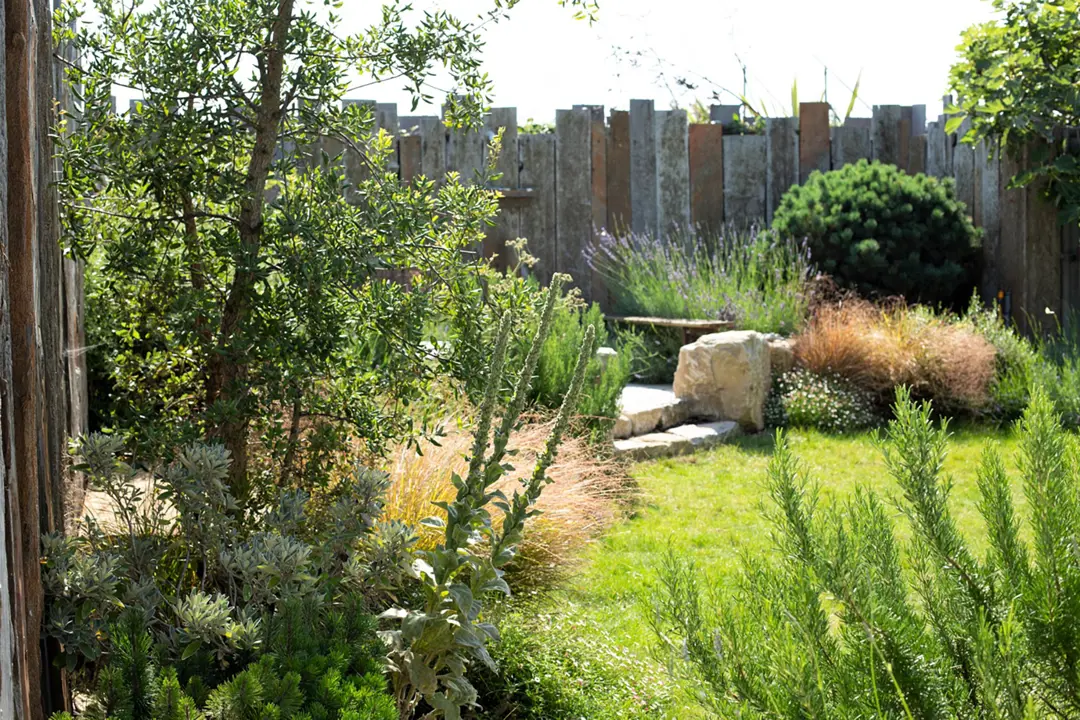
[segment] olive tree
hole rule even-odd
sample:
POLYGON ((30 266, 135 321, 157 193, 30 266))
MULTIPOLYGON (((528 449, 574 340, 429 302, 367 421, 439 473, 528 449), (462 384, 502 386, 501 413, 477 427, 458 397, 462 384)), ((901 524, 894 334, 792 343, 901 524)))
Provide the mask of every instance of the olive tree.
MULTIPOLYGON (((293 0, 94 0, 90 14, 71 4, 57 12, 58 41, 73 44, 78 61, 66 68, 77 102, 58 132, 65 241, 73 253, 88 259, 88 332, 92 363, 106 378, 103 422, 163 452, 206 434, 223 444, 231 456, 230 481, 237 498, 249 498, 255 477, 287 482, 301 472, 318 474, 329 456, 357 437, 376 450, 388 437, 408 437, 423 426, 423 413, 406 407, 431 396, 432 382, 448 373, 466 376, 482 330, 492 270, 471 252, 498 209, 494 193, 451 176, 402 184, 386 168, 393 139, 375 131, 370 108, 341 102, 355 80, 405 82, 416 103, 432 99, 431 81, 437 72, 450 76, 447 123, 476 126, 491 90, 480 63, 484 27, 505 19, 517 0, 498 0, 478 18, 464 19, 442 9, 422 14, 396 0, 383 7, 377 22, 354 36, 340 32, 342 2, 293 0), (118 86, 142 97, 129 112, 115 113, 111 97, 118 86), (342 150, 364 165, 363 179, 351 185, 343 172, 342 150)), ((586 0, 566 0, 580 16, 592 18, 596 8, 586 0)))
POLYGON ((1031 167, 1012 179, 1013 186, 1022 186, 1043 178, 1047 195, 1058 206, 1062 223, 1080 223, 1080 163, 1073 139, 1058 131, 1062 128, 1076 128, 1080 123, 1080 0, 991 0, 999 15, 992 21, 973 26, 964 33, 960 49, 961 57, 951 70, 950 83, 959 98, 955 107, 946 109, 952 115, 946 130, 954 132, 969 118, 971 129, 963 139, 972 144, 989 137, 1000 141, 1009 152, 1032 146, 1031 167))

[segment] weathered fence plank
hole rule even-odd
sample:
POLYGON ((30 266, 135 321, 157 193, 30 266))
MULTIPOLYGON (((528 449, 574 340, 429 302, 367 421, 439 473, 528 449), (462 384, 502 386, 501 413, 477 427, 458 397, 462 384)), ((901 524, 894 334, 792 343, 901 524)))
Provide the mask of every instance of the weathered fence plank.
POLYGON ((741 226, 759 222, 764 219, 766 207, 766 173, 767 145, 765 136, 728 136, 723 138, 724 194, 725 222, 741 226))
POLYGON ((617 233, 629 228, 632 223, 630 170, 631 164, 630 120, 629 111, 613 111, 610 116, 606 158, 607 200, 608 214, 605 225, 611 232, 617 233))
POLYGON ((895 105, 882 105, 873 107, 872 142, 872 158, 883 163, 900 165, 901 137, 900 139, 901 106, 895 105))
POLYGON ((935 122, 931 122, 928 127, 927 138, 927 154, 926 173, 934 177, 942 178, 951 176, 951 136, 945 134, 943 119, 935 122))
POLYGON ((805 183, 813 171, 827 172, 830 168, 830 137, 829 104, 819 103, 800 103, 798 120, 799 128, 798 150, 799 154, 799 182, 805 183))
POLYGON ((556 166, 555 179, 556 205, 557 269, 570 275, 586 300, 591 299, 591 273, 585 259, 586 251, 592 241, 592 221, 591 192, 592 186, 591 161, 591 114, 587 109, 574 110, 558 110, 556 114, 556 166))
POLYGON ((1000 160, 999 187, 1000 209, 999 257, 1004 261, 998 264, 998 290, 1002 291, 1011 305, 1011 317, 1021 327, 1026 327, 1024 289, 1026 281, 1026 272, 1023 259, 1026 255, 1027 204, 1024 189, 1008 189, 1008 181, 1025 167, 1027 161, 1026 152, 1017 154, 1002 152, 1000 160))
MULTIPOLYGON (((344 163, 346 179, 355 187, 370 176, 370 171, 365 158, 360 151, 365 151, 369 137, 351 138, 355 148, 347 146, 344 151, 344 163)), ((366 100, 345 99, 342 104, 347 107, 354 105, 362 106, 370 112, 373 122, 377 123, 377 105, 374 101, 366 100)), ((377 131, 377 124, 373 128, 377 131)))
POLYGON ((630 181, 633 231, 639 233, 651 233, 657 231, 658 211, 655 118, 653 100, 630 100, 630 134, 631 170, 630 181))
POLYGON ((690 224, 690 195, 688 133, 687 113, 684 109, 657 113, 657 134, 658 216, 658 228, 665 233, 675 227, 686 229, 690 224))
POLYGON ((911 135, 914 137, 926 134, 927 118, 925 104, 912 105, 911 130, 911 135))
POLYGON ((689 128, 689 172, 691 192, 691 222, 705 231, 718 231, 722 228, 724 220, 723 131, 721 124, 691 124, 689 128))
MULTIPOLYGON (((767 118, 766 123, 767 191, 766 220, 771 223, 774 211, 779 205, 781 199, 791 186, 799 183, 800 151, 800 136, 797 132, 797 122, 795 118, 767 118)), ((828 141, 826 141, 826 152, 828 149, 828 141)))
POLYGON ((968 214, 974 216, 975 196, 975 172, 974 149, 971 145, 960 142, 970 127, 969 121, 964 121, 956 135, 956 142, 953 149, 953 174, 955 181, 957 199, 965 204, 968 214))
POLYGON ((434 116, 424 116, 419 118, 419 127, 418 131, 421 138, 421 171, 424 176, 439 183, 443 182, 447 171, 446 158, 447 129, 441 118, 434 116))
POLYGON ((510 107, 491 108, 485 117, 484 126, 487 136, 483 138, 485 164, 489 153, 488 145, 490 141, 501 129, 503 133, 502 142, 502 151, 496 163, 496 171, 501 177, 495 181, 495 186, 507 188, 517 188, 519 167, 518 156, 518 129, 516 108, 510 107))
POLYGON ((988 147, 984 143, 975 159, 981 165, 980 184, 977 190, 980 197, 980 212, 976 222, 983 230, 983 271, 980 286, 984 301, 992 300, 997 293, 996 280, 1002 259, 1000 252, 1000 178, 999 155, 994 143, 988 147))
POLYGON ((403 183, 410 183, 417 177, 422 174, 422 138, 418 135, 409 135, 400 137, 398 144, 398 149, 400 168, 400 178, 403 183))
POLYGON ((832 168, 838 169, 846 165, 855 163, 863 159, 870 159, 872 152, 870 128, 863 125, 845 125, 831 129, 831 146, 832 168))
MULTIPOLYGON (((1061 240, 1061 228, 1057 219, 1058 214, 1055 206, 1044 197, 1047 182, 1041 177, 1024 189, 1027 205, 1026 224, 1026 307, 1034 328, 1045 332, 1056 331, 1062 315, 1061 292, 1062 283, 1061 240)), ((1039 154, 1053 156, 1053 151, 1047 142, 1038 148, 1039 154)), ((1029 153, 1029 158, 1038 154, 1034 148, 1029 153)))
POLYGON ((913 175, 921 173, 925 173, 927 157, 927 144, 928 136, 925 134, 910 136, 907 166, 907 172, 913 175))
MULTIPOLYGON (((606 225, 608 212, 607 197, 607 129, 604 117, 604 107, 600 105, 587 106, 590 111, 591 172, 592 236, 594 240, 599 230, 606 225)), ((607 308, 609 299, 605 279, 602 274, 590 267, 592 299, 607 308)))
POLYGON ((552 134, 528 134, 519 136, 518 144, 520 161, 519 180, 521 188, 531 190, 532 196, 520 209, 521 234, 527 238, 529 251, 538 261, 532 272, 546 285, 557 268, 556 207, 555 180, 556 168, 556 137, 552 134))
POLYGON ((901 169, 907 171, 910 151, 910 139, 913 133, 913 126, 912 119, 913 111, 911 106, 901 106, 901 114, 899 136, 899 148, 897 166, 901 169))

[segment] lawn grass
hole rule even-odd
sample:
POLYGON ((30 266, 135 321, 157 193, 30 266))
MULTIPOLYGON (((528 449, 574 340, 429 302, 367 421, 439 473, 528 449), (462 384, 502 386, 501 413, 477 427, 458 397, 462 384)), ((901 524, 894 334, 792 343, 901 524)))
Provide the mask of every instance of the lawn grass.
MULTIPOLYGON (((770 433, 748 436, 707 453, 675 459, 640 464, 632 470, 641 487, 642 501, 632 516, 609 530, 589 551, 580 570, 553 598, 574 615, 588 617, 590 626, 634 655, 646 657, 653 640, 638 599, 641 589, 652 580, 654 565, 669 546, 692 558, 711 578, 719 582, 738 569, 741 553, 771 553, 770 527, 759 511, 766 496, 762 486, 774 442, 770 433)), ((791 432, 793 450, 813 478, 820 483, 822 503, 843 501, 861 484, 888 498, 899 492, 869 434, 830 436, 812 432, 791 432)), ((954 481, 950 505, 973 550, 981 554, 985 548, 985 529, 977 508, 976 469, 985 444, 997 443, 1014 478, 1018 443, 1011 430, 961 428, 954 431, 945 468, 954 481)), ((906 538, 909 530, 898 516, 898 533, 906 538)), ((1015 496, 1020 514, 1025 510, 1018 485, 1015 496)), ((688 707, 677 717, 694 717, 688 707)))

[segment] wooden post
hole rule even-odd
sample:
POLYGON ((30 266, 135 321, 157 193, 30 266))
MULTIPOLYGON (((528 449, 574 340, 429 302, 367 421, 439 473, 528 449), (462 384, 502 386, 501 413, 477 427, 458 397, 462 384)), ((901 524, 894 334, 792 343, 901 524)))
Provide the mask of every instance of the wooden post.
POLYGON ((744 135, 740 136, 727 136, 723 138, 724 186, 724 201, 725 223, 743 227, 760 222, 765 218, 766 204, 766 171, 767 151, 765 136, 744 135))
POLYGON ((556 137, 552 134, 520 135, 518 141, 520 157, 520 187, 532 190, 532 199, 525 203, 520 212, 521 228, 529 243, 529 252, 539 260, 532 271, 543 284, 547 284, 557 269, 556 206, 555 186, 556 154, 556 137))
POLYGON ((870 127, 847 124, 843 126, 832 128, 831 133, 831 156, 833 169, 838 169, 848 164, 853 164, 863 159, 870 159, 872 154, 870 127))
POLYGON ((689 150, 691 201, 691 219, 693 224, 706 232, 721 232, 724 222, 724 189, 723 130, 721 124, 691 124, 689 128, 689 150))
POLYGON ((797 118, 767 118, 766 123, 767 186, 766 219, 771 224, 773 215, 783 196, 793 185, 799 184, 800 147, 797 129, 797 118))
POLYGON ((900 140, 901 107, 896 105, 873 106, 872 141, 872 158, 886 164, 900 165, 901 139, 900 140))
POLYGON ((690 193, 687 116, 685 110, 674 110, 656 113, 657 149, 658 225, 660 232, 665 233, 675 228, 686 230, 690 224, 690 193))
POLYGON ((657 229, 657 179, 655 123, 653 100, 631 100, 630 109, 631 173, 630 177, 632 214, 632 230, 637 233, 654 233, 657 229))
POLYGON ((557 270, 570 274, 586 301, 591 300, 591 272, 586 262, 585 252, 592 239, 592 210, 591 203, 592 175, 591 150, 592 126, 591 113, 584 109, 574 110, 558 110, 556 114, 556 164, 555 181, 556 203, 557 270))
POLYGON ((35 38, 30 0, 5 0, 5 80, 7 148, 7 223, 8 289, 7 305, 10 309, 11 382, 3 388, 1 402, 8 422, 2 437, 13 438, 13 452, 6 475, 11 537, 10 545, 13 606, 16 706, 14 715, 21 720, 39 720, 44 717, 40 641, 43 598, 40 576, 41 503, 45 488, 39 487, 39 456, 44 453, 40 394, 36 264, 38 255, 37 236, 38 213, 35 204, 34 130, 35 118, 34 78, 35 38))
POLYGON ((799 173, 800 183, 805 183, 813 171, 827 172, 830 168, 830 138, 829 107, 828 103, 799 103, 799 173))
POLYGON ((631 161, 630 140, 630 119, 629 112, 612 110, 609 121, 610 131, 607 138, 606 169, 607 189, 607 214, 606 227, 610 232, 618 234, 630 228, 632 220, 630 172, 631 161))
MULTIPOLYGON (((519 165, 518 152, 518 131, 516 115, 516 108, 492 108, 485 118, 483 142, 484 160, 485 166, 490 162, 489 149, 490 142, 498 132, 502 131, 502 150, 495 162, 496 171, 500 177, 493 182, 498 188, 514 189, 518 188, 519 165)), ((487 230, 483 248, 485 257, 495 258, 494 265, 501 270, 507 269, 512 261, 507 253, 506 243, 515 239, 519 233, 519 207, 515 201, 501 200, 495 226, 487 230)))

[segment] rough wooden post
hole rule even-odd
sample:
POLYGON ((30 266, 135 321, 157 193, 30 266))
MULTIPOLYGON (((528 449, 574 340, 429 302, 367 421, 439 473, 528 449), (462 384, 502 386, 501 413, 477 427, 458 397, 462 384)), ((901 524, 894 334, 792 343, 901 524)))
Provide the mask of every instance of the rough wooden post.
POLYGON ((830 136, 829 107, 828 103, 799 103, 799 177, 800 183, 805 183, 813 171, 827 172, 830 168, 830 136))
MULTIPOLYGON (((495 168, 500 177, 493 182, 498 188, 514 189, 518 187, 519 164, 518 145, 518 130, 515 108, 493 108, 485 117, 483 139, 484 165, 490 162, 490 142, 501 129, 503 133, 501 152, 495 163, 495 168)), ((519 235, 519 206, 516 200, 504 198, 499 201, 499 211, 495 226, 486 231, 483 252, 486 257, 495 258, 494 266, 504 271, 512 261, 507 251, 506 243, 519 235)))
MULTIPOLYGON (((455 128, 448 128, 446 146, 446 171, 459 173, 459 181, 464 184, 471 184, 475 182, 478 174, 483 169, 484 151, 484 137, 479 131, 471 129, 455 128)), ((446 110, 445 106, 443 115, 445 123, 446 110)))
POLYGON ((556 207, 557 269, 570 275, 586 301, 591 300, 591 272, 586 261, 586 251, 592 239, 592 217, 591 196, 592 180, 591 157, 591 114, 587 109, 575 110, 558 110, 556 114, 556 171, 555 175, 556 207))
MULTIPOLYGON (((362 152, 366 151, 366 147, 369 137, 350 138, 355 144, 357 148, 348 147, 344 152, 344 164, 346 177, 353 187, 357 187, 371 176, 366 157, 361 156, 362 152)), ((360 106, 365 112, 370 113, 372 125, 372 135, 377 131, 377 104, 371 100, 363 100, 345 99, 342 103, 346 106, 360 106)))
POLYGON ((398 139, 399 148, 400 178, 402 183, 408 184, 421 174, 422 160, 422 138, 418 135, 406 135, 398 139))
POLYGON ((845 125, 831 129, 831 153, 833 169, 838 169, 846 165, 855 163, 863 159, 870 159, 872 154, 870 128, 854 125, 845 125))
POLYGON ((656 146, 654 106, 652 100, 631 100, 630 105, 631 177, 630 175, 632 215, 632 230, 637 233, 656 233, 658 220, 656 146))
POLYGON ((1027 326, 1025 315, 1026 265, 1027 204, 1025 189, 1008 189, 1009 180, 1026 166, 1027 151, 1011 152, 1002 151, 1000 162, 999 185, 1000 209, 999 257, 1010 258, 1010 262, 1002 262, 998 267, 999 290, 1010 295, 1012 302, 1012 319, 1021 329, 1027 326))
POLYGON ((901 106, 899 137, 899 149, 896 163, 898 167, 906 172, 908 169, 908 164, 910 152, 910 139, 913 133, 913 108, 910 106, 901 106))
POLYGON ((764 220, 766 208, 766 177, 767 145, 765 136, 740 135, 723 137, 724 196, 725 223, 743 227, 764 220))
POLYGON ((658 227, 663 233, 675 228, 687 229, 690 224, 690 196, 687 116, 685 110, 674 110, 657 113, 657 140, 658 227))
MULTIPOLYGON (((603 105, 587 106, 590 114, 591 177, 592 240, 596 241, 598 232, 606 226, 608 214, 608 189, 607 168, 608 130, 605 123, 603 105)), ((606 281, 603 275, 590 267, 592 299, 606 310, 611 306, 606 281)))
POLYGON ((914 175, 921 173, 925 173, 927 158, 927 144, 928 136, 925 134, 911 136, 909 140, 909 149, 907 167, 908 173, 914 175))
POLYGON ((555 180, 556 174, 556 137, 552 134, 528 134, 519 136, 518 143, 520 158, 519 180, 521 188, 531 190, 532 196, 520 209, 520 220, 521 232, 529 242, 529 251, 538 261, 532 271, 543 284, 548 284, 557 267, 556 208, 555 180))
POLYGON ((950 154, 951 136, 945 134, 943 118, 929 124, 927 135, 927 152, 926 173, 932 177, 942 178, 951 176, 950 163, 949 164, 950 154))
POLYGON ((721 124, 692 124, 689 128, 689 150, 691 201, 691 222, 706 232, 721 232, 724 222, 724 191, 723 130, 721 124))
POLYGON ((35 206, 36 179, 34 150, 36 107, 34 92, 35 32, 31 0, 6 0, 5 77, 7 149, 7 249, 8 294, 5 305, 10 309, 11 382, 1 389, 0 408, 11 410, 2 437, 14 439, 7 477, 8 511, 12 525, 10 541, 13 606, 16 707, 14 716, 22 720, 38 720, 43 717, 41 678, 40 628, 43 610, 43 594, 40 577, 40 514, 47 487, 40 487, 39 459, 43 454, 43 409, 39 400, 40 356, 37 296, 38 216, 35 206))
POLYGON ((899 165, 901 145, 900 137, 901 107, 897 105, 883 105, 873 107, 872 144, 872 158, 883 163, 899 165))
MULTIPOLYGON (((1026 240, 1025 307, 1032 320, 1034 330, 1050 333, 1056 330, 1062 314, 1061 281, 1061 228, 1057 220, 1057 209, 1044 196, 1046 180, 1040 177, 1024 189, 1026 204, 1026 240)), ((1047 141, 1034 141, 1028 154, 1030 167, 1030 158, 1038 156, 1052 157, 1055 151, 1047 141)))
POLYGON ((607 206, 608 212, 606 227, 610 232, 618 234, 629 228, 632 221, 631 198, 631 163, 630 120, 629 112, 612 110, 610 115, 606 157, 607 163, 606 177, 607 181, 607 206))
POLYGON ((990 301, 995 297, 999 284, 1000 266, 1003 260, 1000 251, 1000 180, 999 153, 995 142, 988 145, 982 144, 980 153, 975 160, 981 165, 980 186, 977 190, 980 196, 980 216, 977 223, 983 230, 983 271, 980 285, 983 301, 990 301))
POLYGON ((799 183, 799 174, 800 140, 797 130, 797 118, 767 118, 765 131, 766 141, 767 184, 766 219, 771 224, 775 209, 780 205, 781 198, 792 186, 799 183))
POLYGON ((975 217, 975 152, 973 147, 961 141, 970 128, 970 122, 965 120, 956 134, 953 152, 953 170, 956 186, 957 199, 965 204, 967 215, 975 217))

